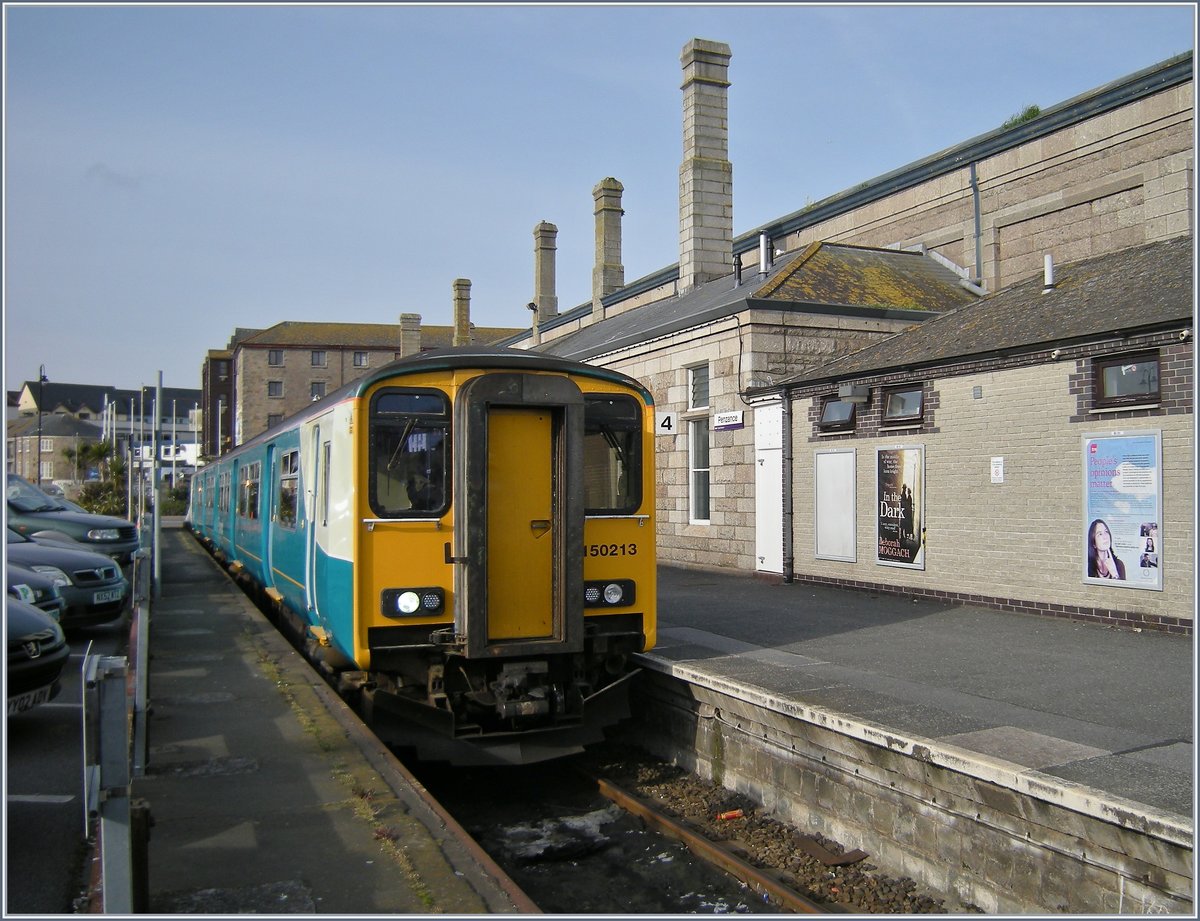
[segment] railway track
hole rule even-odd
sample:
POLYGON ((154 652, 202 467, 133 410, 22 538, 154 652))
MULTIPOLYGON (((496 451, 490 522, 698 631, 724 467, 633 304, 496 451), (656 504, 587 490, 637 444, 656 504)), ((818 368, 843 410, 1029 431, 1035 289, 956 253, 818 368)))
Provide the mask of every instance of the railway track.
POLYGON ((779 913, 822 913, 837 910, 789 887, 781 875, 755 866, 738 852, 737 844, 711 840, 698 828, 670 816, 651 800, 636 794, 576 761, 516 769, 449 769, 418 765, 413 769, 424 786, 531 899, 548 913, 672 914, 779 913))

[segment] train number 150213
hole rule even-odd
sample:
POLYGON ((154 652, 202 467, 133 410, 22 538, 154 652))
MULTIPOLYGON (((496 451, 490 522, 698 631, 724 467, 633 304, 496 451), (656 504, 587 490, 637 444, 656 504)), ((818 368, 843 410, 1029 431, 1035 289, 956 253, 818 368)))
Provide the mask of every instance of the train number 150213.
POLYGON ((610 543, 608 544, 593 544, 587 545, 587 555, 593 557, 630 556, 634 556, 638 554, 638 547, 636 543, 620 544, 610 543))

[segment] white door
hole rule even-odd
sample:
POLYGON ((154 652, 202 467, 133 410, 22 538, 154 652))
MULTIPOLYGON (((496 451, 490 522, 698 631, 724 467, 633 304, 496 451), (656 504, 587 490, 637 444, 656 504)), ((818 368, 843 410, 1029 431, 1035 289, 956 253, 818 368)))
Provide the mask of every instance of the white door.
POLYGON ((776 403, 758 407, 754 411, 755 450, 756 566, 758 571, 783 574, 783 525, 782 404, 776 403))

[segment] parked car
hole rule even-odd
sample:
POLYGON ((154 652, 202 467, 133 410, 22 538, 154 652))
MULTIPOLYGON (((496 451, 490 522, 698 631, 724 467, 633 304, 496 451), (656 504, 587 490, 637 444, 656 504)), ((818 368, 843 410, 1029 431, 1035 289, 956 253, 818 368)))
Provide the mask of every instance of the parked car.
POLYGON ((7 494, 8 526, 25 535, 45 530, 61 532, 85 545, 91 550, 107 555, 122 565, 128 564, 139 545, 137 530, 134 525, 124 519, 73 510, 65 501, 49 495, 19 475, 7 473, 7 494))
POLYGON ((17 565, 49 577, 55 581, 65 601, 61 622, 66 627, 101 623, 117 619, 123 614, 131 593, 130 584, 115 561, 101 554, 86 550, 75 550, 63 544, 34 541, 9 527, 7 531, 6 557, 9 565, 17 565))
POLYGON ((9 597, 34 605, 58 622, 65 606, 65 602, 54 579, 47 575, 9 563, 6 566, 7 590, 9 597))
POLYGON ((24 712, 55 697, 61 689, 60 676, 69 656, 70 651, 61 626, 39 609, 16 598, 8 598, 5 618, 8 648, 6 667, 8 716, 24 712))

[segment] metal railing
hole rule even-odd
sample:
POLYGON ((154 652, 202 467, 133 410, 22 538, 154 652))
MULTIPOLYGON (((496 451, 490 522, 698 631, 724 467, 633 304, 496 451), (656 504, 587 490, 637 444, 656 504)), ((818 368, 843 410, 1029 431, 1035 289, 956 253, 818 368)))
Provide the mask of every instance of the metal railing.
POLYGON ((148 644, 151 554, 143 548, 134 553, 129 656, 86 655, 83 666, 83 780, 85 811, 85 837, 95 832, 101 871, 100 885, 101 909, 105 914, 128 914, 147 910, 146 868, 149 814, 145 804, 132 800, 132 779, 145 774, 147 759, 148 644))

